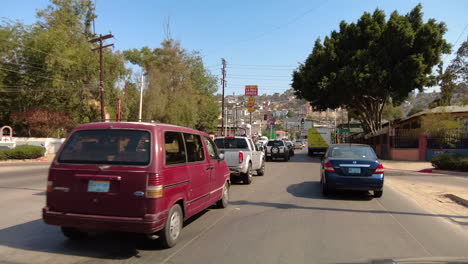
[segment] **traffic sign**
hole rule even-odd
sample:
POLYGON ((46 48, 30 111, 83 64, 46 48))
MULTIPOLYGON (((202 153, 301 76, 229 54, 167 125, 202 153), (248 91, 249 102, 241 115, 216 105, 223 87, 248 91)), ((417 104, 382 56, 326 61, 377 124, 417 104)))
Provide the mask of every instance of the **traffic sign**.
POLYGON ((258 96, 258 86, 256 85, 246 85, 245 88, 245 96, 258 96))
POLYGON ((248 112, 254 112, 255 111, 254 107, 249 107, 248 110, 248 112))
POLYGON ((249 97, 248 98, 248 103, 255 103, 255 97, 251 97, 253 96, 249 97))
POLYGON ((250 102, 246 105, 250 108, 251 108, 255 106, 255 103, 250 103, 250 102))

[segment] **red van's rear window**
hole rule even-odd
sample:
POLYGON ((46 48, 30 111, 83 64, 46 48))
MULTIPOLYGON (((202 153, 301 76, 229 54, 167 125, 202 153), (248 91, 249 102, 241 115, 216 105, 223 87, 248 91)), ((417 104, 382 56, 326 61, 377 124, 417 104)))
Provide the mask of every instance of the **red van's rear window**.
POLYGON ((136 165, 147 165, 150 161, 151 139, 149 131, 130 130, 104 129, 102 130, 82 130, 74 132, 64 147, 57 161, 61 163, 105 164, 136 165))

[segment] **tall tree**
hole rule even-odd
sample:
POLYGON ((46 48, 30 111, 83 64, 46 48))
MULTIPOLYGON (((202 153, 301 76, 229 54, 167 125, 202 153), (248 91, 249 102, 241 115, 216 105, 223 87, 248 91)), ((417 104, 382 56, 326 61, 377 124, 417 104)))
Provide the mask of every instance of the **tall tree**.
MULTIPOLYGON (((51 4, 46 9, 37 11, 38 21, 30 26, 19 23, 6 22, 0 25, 0 65, 2 72, 0 79, 0 87, 3 87, 3 94, 0 105, 0 122, 12 123, 10 113, 38 108, 50 111, 62 112, 73 118, 75 123, 89 122, 98 119, 99 109, 99 91, 98 87, 99 63, 97 54, 92 51, 93 45, 87 41, 93 37, 89 28, 92 20, 95 16, 91 0, 51 0, 51 4)), ((104 53, 106 84, 106 98, 108 103, 107 112, 115 113, 116 98, 122 92, 115 87, 117 82, 129 74, 124 65, 124 58, 122 54, 107 49, 104 53)))
POLYGON ((144 111, 143 115, 145 119, 154 119, 161 122, 174 124, 196 128, 202 130, 210 130, 215 127, 219 111, 213 94, 217 89, 217 80, 204 66, 201 57, 196 53, 189 53, 181 47, 179 43, 173 40, 168 39, 163 41, 160 48, 152 49, 145 47, 139 50, 136 49, 124 51, 126 58, 132 63, 142 66, 148 75, 148 88, 144 93, 143 107, 144 111))
POLYGON ((366 132, 373 132, 381 128, 382 113, 386 103, 390 97, 394 104, 398 105, 415 89, 423 90, 425 86, 435 85, 436 79, 431 69, 441 61, 441 54, 450 52, 450 45, 444 40, 443 36, 447 30, 445 23, 430 19, 426 22, 423 21, 422 5, 417 5, 411 12, 405 15, 400 15, 395 10, 387 21, 383 10, 376 9, 373 14, 365 12, 356 23, 347 23, 343 20, 340 24, 339 31, 334 31, 322 42, 317 38, 312 52, 305 61, 293 73, 293 87, 297 96, 308 100, 319 110, 330 108, 344 107, 357 114, 366 132))

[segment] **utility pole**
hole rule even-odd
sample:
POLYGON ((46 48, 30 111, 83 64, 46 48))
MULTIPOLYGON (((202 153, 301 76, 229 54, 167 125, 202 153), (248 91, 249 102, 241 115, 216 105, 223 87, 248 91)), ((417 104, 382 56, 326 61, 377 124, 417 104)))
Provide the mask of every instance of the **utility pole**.
POLYGON ((144 79, 144 74, 142 73, 141 77, 140 94, 139 111, 139 122, 143 121, 142 120, 142 103, 143 95, 144 79))
POLYGON ((225 89, 226 79, 225 81, 226 75, 226 61, 223 57, 222 60, 222 81, 221 79, 222 87, 222 131, 221 129, 223 137, 225 134, 224 128, 225 126, 225 122, 224 117, 225 113, 224 106, 224 102, 225 98, 224 97, 225 93, 225 89))
POLYGON ((104 80, 103 53, 103 49, 106 48, 111 47, 115 44, 110 44, 103 46, 103 42, 106 38, 107 39, 115 37, 111 34, 106 34, 108 35, 99 35, 99 37, 89 40, 90 43, 94 43, 99 42, 99 47, 92 49, 93 51, 98 49, 99 53, 100 67, 100 85, 99 83, 100 88, 101 110, 101 118, 103 122, 106 120, 105 111, 105 107, 104 86, 104 80))

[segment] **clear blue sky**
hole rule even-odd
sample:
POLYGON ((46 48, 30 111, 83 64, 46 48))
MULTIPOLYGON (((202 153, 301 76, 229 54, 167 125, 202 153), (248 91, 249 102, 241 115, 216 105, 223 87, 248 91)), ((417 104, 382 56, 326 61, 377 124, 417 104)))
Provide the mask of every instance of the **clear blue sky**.
MULTIPOLYGON (((163 23, 170 17, 171 34, 174 39, 179 40, 185 49, 201 51, 206 65, 215 75, 220 75, 221 58, 225 58, 228 64, 227 73, 228 81, 226 94, 243 94, 244 85, 258 84, 260 93, 271 93, 284 91, 290 87, 292 70, 310 54, 314 42, 317 37, 322 38, 338 27, 340 20, 355 22, 365 11, 372 12, 377 7, 384 10, 388 16, 394 10, 405 14, 421 1, 423 7, 424 19, 433 18, 447 23, 448 31, 445 37, 453 45, 468 23, 468 0, 434 0, 428 1, 394 0, 252 0, 221 1, 215 0, 192 1, 170 0, 134 1, 114 0, 97 0, 97 11, 96 30, 98 34, 112 32, 116 38, 113 42, 118 50, 147 46, 156 48, 165 37, 163 23)), ((0 17, 23 20, 27 24, 35 22, 35 10, 45 8, 48 4, 48 0, 8 0, 2 2, 0 17)), ((466 28, 453 50, 457 49, 460 43, 465 40, 468 33, 466 28)), ((447 56, 446 63, 453 57, 447 56)))

